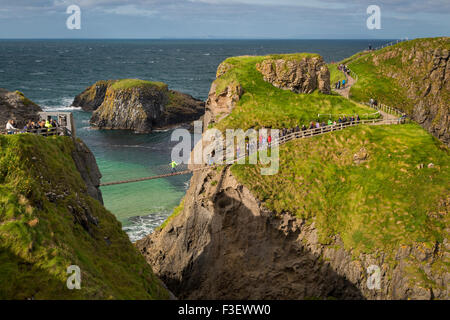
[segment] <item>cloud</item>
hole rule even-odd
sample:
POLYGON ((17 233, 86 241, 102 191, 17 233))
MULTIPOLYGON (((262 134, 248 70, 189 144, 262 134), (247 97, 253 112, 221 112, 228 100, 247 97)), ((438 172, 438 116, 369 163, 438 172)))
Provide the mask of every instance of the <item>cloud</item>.
POLYGON ((152 16, 158 13, 158 11, 156 10, 152 10, 141 8, 139 8, 134 5, 124 5, 115 7, 102 10, 106 13, 119 15, 132 16, 143 16, 145 17, 152 16))

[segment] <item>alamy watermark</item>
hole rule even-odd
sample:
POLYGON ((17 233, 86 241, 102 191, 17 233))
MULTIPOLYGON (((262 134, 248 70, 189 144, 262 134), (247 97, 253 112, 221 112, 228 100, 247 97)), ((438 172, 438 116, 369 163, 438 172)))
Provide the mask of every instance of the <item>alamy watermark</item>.
POLYGON ((370 265, 367 269, 368 278, 367 279, 367 288, 370 290, 380 290, 381 288, 381 270, 379 266, 375 265, 370 265))
POLYGON ((279 172, 279 129, 262 129, 258 130, 250 129, 244 132, 242 129, 226 129, 225 136, 218 129, 212 128, 203 132, 201 120, 194 122, 194 139, 192 139, 191 133, 186 129, 177 129, 172 132, 171 141, 180 141, 172 150, 171 155, 171 159, 177 163, 202 165, 243 164, 260 164, 266 166, 261 168, 261 175, 273 175, 279 172), (192 149, 192 140, 194 140, 194 148, 192 149))
POLYGON ((366 11, 368 15, 370 15, 367 19, 366 24, 368 29, 371 30, 377 29, 377 30, 381 29, 381 10, 379 6, 377 5, 370 5, 367 9, 366 11))
POLYGON ((81 10, 79 6, 75 5, 71 5, 66 9, 66 13, 71 15, 67 18, 66 23, 66 25, 69 30, 77 30, 81 29, 81 10))
POLYGON ((70 290, 77 289, 81 289, 81 270, 79 266, 75 265, 72 265, 67 268, 67 274, 69 275, 66 282, 67 288, 70 290))

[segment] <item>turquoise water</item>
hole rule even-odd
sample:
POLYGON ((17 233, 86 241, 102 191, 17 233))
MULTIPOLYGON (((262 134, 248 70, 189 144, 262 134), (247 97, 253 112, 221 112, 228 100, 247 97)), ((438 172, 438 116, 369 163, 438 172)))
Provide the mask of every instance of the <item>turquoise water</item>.
MULTIPOLYGON (((228 57, 239 55, 257 55, 275 53, 314 52, 321 54, 328 62, 340 60, 372 45, 376 47, 389 41, 356 40, 151 40, 0 40, 0 87, 10 90, 19 90, 47 110, 71 110, 75 116, 78 136, 84 140, 96 157, 104 182, 151 176, 170 163, 170 131, 147 134, 135 134, 125 131, 108 131, 90 130, 89 125, 90 114, 70 107, 74 97, 88 86, 101 79, 136 78, 166 82, 170 88, 190 94, 197 98, 206 99, 211 83, 214 79, 218 64, 228 57)), ((190 176, 176 176, 170 178, 102 188, 105 205, 123 224, 125 230, 133 241, 143 237, 163 222, 184 195, 188 185, 190 176)))

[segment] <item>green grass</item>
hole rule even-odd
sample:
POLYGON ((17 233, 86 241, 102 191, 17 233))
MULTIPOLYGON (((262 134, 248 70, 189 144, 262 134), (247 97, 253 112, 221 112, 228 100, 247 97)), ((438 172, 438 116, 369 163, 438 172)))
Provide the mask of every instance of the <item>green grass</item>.
MULTIPOLYGON (((225 60, 224 64, 230 66, 228 71, 216 80, 216 92, 221 93, 229 84, 241 85, 245 92, 231 113, 215 126, 220 130, 231 128, 239 128, 244 129, 266 127, 280 128, 285 127, 293 127, 299 124, 307 124, 311 121, 317 121, 317 114, 330 114, 335 121, 342 114, 350 115, 358 114, 364 119, 366 114, 372 114, 374 110, 355 103, 337 95, 325 95, 316 91, 312 94, 297 94, 287 90, 278 89, 269 83, 264 81, 262 75, 256 68, 256 64, 266 59, 284 58, 283 54, 263 57, 257 56, 234 57, 225 60)), ((297 55, 288 55, 288 59, 301 59, 318 55, 299 54, 297 55)))
MULTIPOLYGON (((418 66, 414 60, 415 52, 433 52, 437 49, 442 50, 450 50, 450 38, 441 38, 418 39, 397 44, 374 52, 356 55, 343 61, 344 63, 349 62, 349 66, 358 76, 358 81, 351 89, 350 93, 352 99, 362 102, 367 102, 370 98, 374 98, 387 105, 394 107, 411 114, 414 107, 419 101, 412 99, 408 91, 411 87, 417 97, 421 97, 427 87, 423 82, 425 75, 425 65, 418 66)), ((441 90, 442 101, 450 101, 450 93, 446 90, 441 90)), ((432 58, 425 58, 425 62, 429 64, 428 69, 432 69, 432 58)))
POLYGON ((445 227, 449 225, 449 217, 444 212, 449 209, 438 206, 448 198, 450 189, 450 165, 449 150, 417 125, 410 124, 399 126, 363 126, 350 128, 345 130, 308 139, 294 141, 280 147, 280 170, 278 174, 270 176, 260 176, 260 166, 234 165, 231 172, 244 184, 270 209, 280 214, 288 211, 310 223, 314 222, 322 243, 331 243, 334 235, 340 235, 346 249, 353 249, 356 256, 359 252, 380 252, 391 253, 400 245, 408 245, 418 241, 430 246, 437 242, 442 242, 445 233, 445 227), (364 147, 368 154, 368 160, 357 165, 353 160, 354 155, 364 147), (416 169, 419 164, 425 164, 424 169, 416 169), (427 168, 428 163, 434 163, 434 168, 427 168))
POLYGON ((338 64, 328 64, 327 66, 330 72, 330 83, 332 88, 334 88, 334 84, 338 82, 339 81, 345 80, 346 78, 343 72, 339 71, 337 67, 338 67, 338 64))
POLYGON ((165 228, 169 222, 173 220, 176 217, 183 211, 184 207, 184 203, 185 199, 183 198, 180 203, 174 210, 170 216, 164 221, 162 225, 157 228, 157 230, 161 230, 165 228))
POLYGON ((167 90, 167 84, 166 84, 162 82, 157 82, 144 80, 136 79, 122 79, 114 82, 111 86, 112 89, 119 90, 123 90, 133 88, 154 88, 163 89, 167 90))
POLYGON ((75 147, 71 139, 67 137, 46 137, 24 134, 22 135, 0 136, 0 299, 25 299, 34 297, 36 299, 150 299, 167 298, 167 292, 162 288, 150 267, 129 240, 117 219, 96 200, 87 195, 85 184, 76 168, 71 155, 75 147), (66 286, 66 268, 71 265, 79 265, 82 273, 81 290, 69 290, 66 286), (90 224, 90 233, 78 222, 76 217, 85 217, 88 213, 98 219, 98 225, 90 224), (64 196, 51 202, 45 194, 49 192, 64 196))
POLYGON ((14 92, 20 96, 22 101, 25 106, 31 106, 29 105, 36 106, 36 103, 35 103, 29 99, 21 92, 17 90, 14 92))

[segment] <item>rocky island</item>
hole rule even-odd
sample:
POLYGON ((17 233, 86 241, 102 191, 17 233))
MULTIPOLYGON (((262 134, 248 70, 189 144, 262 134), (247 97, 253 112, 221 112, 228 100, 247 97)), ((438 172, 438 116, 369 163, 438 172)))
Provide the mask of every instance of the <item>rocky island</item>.
POLYGON ((141 133, 151 132, 154 128, 162 128, 178 124, 194 121, 204 114, 204 103, 188 95, 173 90, 169 90, 166 84, 159 82, 154 82, 135 79, 100 81, 88 88, 74 99, 73 106, 80 107, 87 111, 93 111, 91 125, 100 129, 118 129, 131 130, 141 133))

